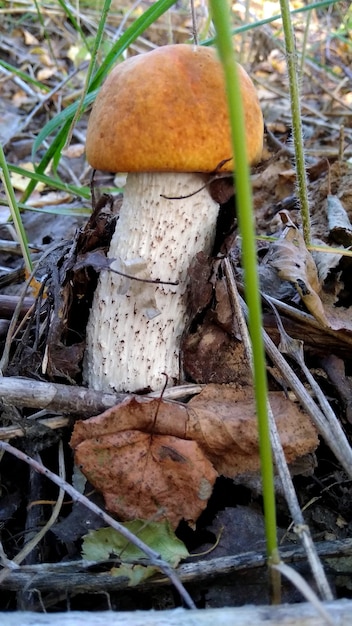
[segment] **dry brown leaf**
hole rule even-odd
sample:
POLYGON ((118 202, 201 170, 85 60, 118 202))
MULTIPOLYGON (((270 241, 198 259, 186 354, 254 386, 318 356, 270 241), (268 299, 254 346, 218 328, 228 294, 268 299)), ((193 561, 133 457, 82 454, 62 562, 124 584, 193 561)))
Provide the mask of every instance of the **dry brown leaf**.
POLYGON ((161 519, 166 517, 175 529, 183 518, 192 526, 206 506, 218 474, 195 442, 165 435, 152 435, 135 430, 126 430, 121 432, 86 440, 79 444, 75 452, 76 462, 88 479, 104 496, 107 509, 115 513, 123 520, 144 519, 161 519))
MULTIPOLYGON (((257 471, 259 466, 257 427, 252 388, 238 390, 230 385, 208 385, 199 396, 195 397, 188 405, 143 397, 133 397, 95 417, 75 423, 71 444, 75 451, 75 460, 89 480, 104 495, 107 507, 123 519, 148 518, 164 510, 166 516, 175 527, 182 518, 194 522, 205 507, 217 475, 221 474, 232 477, 257 471)), ((318 444, 316 432, 307 416, 281 392, 269 393, 270 402, 276 418, 281 439, 288 463, 315 450, 318 444)))
POLYGON ((27 204, 30 206, 39 208, 44 207, 64 204, 70 202, 72 199, 72 195, 65 191, 54 191, 44 194, 32 194, 31 198, 28 200, 27 204))
POLYGON ((323 327, 329 327, 330 325, 325 313, 323 305, 319 296, 320 286, 317 269, 313 257, 307 249, 303 237, 301 233, 283 211, 281 215, 286 227, 281 238, 272 245, 265 261, 277 271, 280 278, 293 284, 305 305, 310 312, 323 327))
POLYGON ((324 306, 324 310, 329 321, 330 327, 335 331, 347 332, 350 335, 352 331, 352 324, 351 309, 340 306, 337 306, 338 300, 338 295, 331 293, 327 290, 322 292, 322 301, 324 306))
MULTIPOLYGON (((219 473, 225 476, 232 477, 242 474, 259 470, 260 466, 258 448, 257 424, 253 392, 251 387, 244 389, 237 389, 230 385, 207 385, 201 393, 190 401, 188 406, 196 413, 200 433, 194 432, 193 436, 198 442, 219 473)), ((318 439, 315 429, 307 415, 301 411, 297 403, 290 401, 283 392, 269 392, 269 401, 276 421, 287 462, 291 463, 296 459, 316 449, 318 445, 318 439)))
POLYGON ((43 47, 43 46, 39 45, 37 46, 31 47, 30 53, 37 56, 42 66, 51 67, 55 66, 57 72, 57 68, 54 63, 52 58, 48 51, 43 47))
POLYGON ((39 81, 44 82, 53 76, 57 73, 57 69, 56 66, 52 66, 48 67, 44 67, 37 71, 36 78, 39 81))
MULTIPOLYGON (((201 300, 197 294, 206 292, 206 285, 210 286, 212 299, 210 307, 210 302, 203 302, 204 306, 197 309, 196 313, 203 312, 200 325, 192 325, 192 330, 184 336, 182 344, 182 361, 185 374, 196 383, 229 383, 235 380, 237 385, 251 385, 252 377, 251 369, 246 356, 242 341, 229 299, 227 285, 224 278, 217 278, 215 284, 211 286, 208 279, 201 280, 201 268, 199 267, 196 275, 194 274, 195 279, 199 279, 196 285, 196 297, 200 304, 201 300)), ((203 265, 209 276, 206 264, 203 265)), ((199 261, 204 259, 199 255, 199 261)))
POLYGON ((31 33, 26 29, 22 29, 22 33, 25 45, 28 46, 39 45, 39 40, 31 33))
POLYGON ((161 434, 166 434, 185 439, 191 439, 187 432, 188 424, 188 415, 187 406, 183 404, 139 396, 128 397, 121 403, 99 415, 83 421, 76 421, 70 443, 72 448, 76 448, 80 443, 87 439, 128 430, 140 430, 148 433, 161 434))
POLYGON ((254 176, 254 190, 260 190, 260 193, 268 194, 271 198, 271 202, 277 202, 290 196, 293 192, 295 179, 285 174, 290 165, 290 160, 287 155, 284 155, 280 158, 270 161, 263 170, 254 176))
POLYGON ((74 143, 76 144, 72 144, 62 151, 62 155, 66 157, 66 158, 73 159, 81 157, 84 153, 85 149, 85 145, 82 143, 74 143))
MULTIPOLYGON (((10 176, 12 185, 14 189, 23 192, 26 188, 28 184, 28 178, 25 176, 16 172, 11 172, 10 176)), ((20 164, 21 168, 30 172, 34 172, 35 169, 32 163, 21 162, 20 164)), ((44 190, 46 184, 39 182, 37 185, 37 189, 40 191, 44 190)))
POLYGON ((225 331, 217 325, 210 323, 207 315, 202 325, 193 333, 185 337, 182 347, 184 372, 194 381, 201 383, 229 383, 235 380, 237 385, 249 385, 252 378, 251 372, 242 342, 233 338, 225 331))
MULTIPOLYGON (((14 93, 11 99, 11 102, 14 107, 20 109, 24 106, 22 105, 27 105, 28 101, 28 95, 25 91, 21 89, 17 89, 14 93)), ((41 183, 38 184, 41 185, 41 183)))
POLYGON ((199 252, 193 260, 188 270, 189 281, 193 288, 189 290, 188 303, 190 318, 194 318, 195 317, 210 305, 213 290, 212 269, 212 263, 210 258, 203 252, 199 252))

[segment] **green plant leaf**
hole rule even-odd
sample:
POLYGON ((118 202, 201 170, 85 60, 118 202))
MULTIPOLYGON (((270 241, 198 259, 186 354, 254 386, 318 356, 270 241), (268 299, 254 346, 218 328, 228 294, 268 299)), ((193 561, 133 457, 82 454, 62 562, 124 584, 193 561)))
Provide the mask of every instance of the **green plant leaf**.
POLYGON ((209 0, 217 37, 216 41, 220 59, 223 65, 230 117, 233 150, 236 166, 234 175, 236 188, 236 196, 239 226, 242 239, 242 260, 244 269, 246 302, 249 310, 248 323, 251 340, 252 354, 252 364, 257 415, 263 492, 266 538, 268 554, 273 560, 277 559, 276 513, 273 465, 268 414, 268 394, 265 355, 262 331, 262 320, 254 227, 252 195, 249 174, 243 109, 240 86, 234 56, 232 39, 229 24, 229 8, 226 0, 209 0))
POLYGON ((33 266, 29 249, 27 236, 23 225, 21 216, 16 197, 12 185, 10 175, 2 146, 0 142, 0 182, 2 182, 13 222, 14 224, 17 236, 21 249, 26 268, 29 274, 33 271, 33 266))
MULTIPOLYGON (((52 158, 53 160, 56 154, 60 154, 63 146, 65 142, 65 138, 69 129, 70 125, 70 120, 67 120, 64 126, 54 139, 52 143, 47 150, 44 155, 39 164, 36 168, 36 173, 43 174, 46 168, 49 164, 52 158)), ((31 180, 21 199, 21 202, 25 203, 33 191, 36 185, 36 180, 31 180)))
MULTIPOLYGON (((145 554, 138 548, 131 543, 127 543, 125 538, 112 528, 108 527, 91 532, 83 538, 82 557, 91 561, 100 561, 116 557, 121 560, 120 566, 112 568, 111 575, 127 577, 131 586, 133 586, 157 572, 158 568, 154 566, 144 565, 146 559, 145 554), (139 560, 143 565, 138 565, 139 560)), ((167 520, 160 522, 150 522, 139 519, 124 523, 123 525, 151 548, 160 554, 161 558, 173 567, 177 566, 181 559, 187 558, 189 554, 183 542, 177 538, 167 520)))
POLYGON ((8 63, 4 60, 0 58, 0 66, 2 67, 28 84, 36 86, 39 90, 49 92, 51 88, 39 81, 34 78, 27 73, 16 67, 8 63))
POLYGON ((35 171, 34 172, 13 164, 9 163, 7 164, 9 171, 16 173, 22 176, 30 179, 36 182, 40 182, 44 184, 48 187, 61 190, 66 191, 74 195, 82 197, 86 199, 90 199, 90 191, 89 187, 77 187, 74 185, 66 183, 59 179, 48 176, 35 171))
POLYGON ((176 0, 158 0, 137 19, 124 33, 113 46, 99 69, 96 73, 90 87, 90 90, 99 88, 106 75, 123 51, 129 46, 150 26, 172 6, 176 3, 176 0))
MULTIPOLYGON (((58 127, 65 125, 56 137, 59 137, 58 141, 61 145, 65 145, 65 140, 70 121, 73 117, 78 107, 79 102, 74 102, 49 121, 40 132, 33 143, 32 158, 33 158, 38 149, 48 136, 50 136, 58 127), (63 139, 58 135, 63 134, 63 139), (66 126, 67 122, 68 126, 66 126)), ((94 92, 87 94, 84 100, 84 108, 87 108, 94 100, 98 90, 94 91, 94 92)))

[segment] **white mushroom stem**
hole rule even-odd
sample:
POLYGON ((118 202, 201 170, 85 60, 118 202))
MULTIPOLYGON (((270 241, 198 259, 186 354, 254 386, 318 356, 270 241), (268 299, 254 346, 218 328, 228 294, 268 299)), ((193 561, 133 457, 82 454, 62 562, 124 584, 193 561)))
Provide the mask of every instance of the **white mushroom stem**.
POLYGON ((87 342, 84 367, 84 375, 89 387, 98 390, 134 391, 149 387, 155 390, 162 388, 165 383, 164 372, 169 378, 169 384, 177 383, 180 378, 180 341, 189 321, 186 292, 188 284, 188 269, 192 260, 199 251, 211 252, 214 240, 219 205, 211 199, 207 187, 190 197, 185 197, 199 189, 205 182, 198 174, 140 173, 128 175, 122 205, 108 256, 118 260, 111 266, 131 276, 165 282, 178 282, 177 286, 142 282, 125 278, 110 271, 101 272, 94 298, 87 328, 87 342), (178 199, 165 199, 163 195, 178 199))

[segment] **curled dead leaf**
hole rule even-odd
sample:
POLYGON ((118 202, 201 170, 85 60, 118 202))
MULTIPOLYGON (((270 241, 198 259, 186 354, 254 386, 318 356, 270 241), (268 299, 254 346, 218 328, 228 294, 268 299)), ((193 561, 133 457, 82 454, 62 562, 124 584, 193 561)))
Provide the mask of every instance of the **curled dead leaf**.
MULTIPOLYGON (((253 394, 250 387, 238 390, 230 385, 209 385, 187 405, 144 397, 133 397, 95 417, 76 423, 70 444, 75 451, 75 460, 89 480, 104 496, 107 508, 115 513, 123 520, 140 517, 149 518, 158 515, 166 517, 175 528, 182 518, 193 523, 205 507, 218 473, 232 477, 259 470, 257 426, 253 394)), ((280 391, 268 394, 277 423, 286 458, 290 462, 316 449, 318 442, 317 434, 308 417, 280 391)))
POLYGON ((188 421, 187 405, 140 396, 127 397, 124 401, 99 415, 89 419, 76 422, 69 445, 74 449, 84 440, 127 430, 140 430, 147 433, 161 434, 167 434, 184 439, 190 439, 187 433, 188 421))
POLYGON ((281 216, 286 226, 282 237, 270 247, 266 260, 269 265, 275 269, 282 280, 290 282, 296 289, 305 305, 310 312, 323 327, 329 327, 330 325, 325 313, 322 302, 318 294, 321 288, 315 263, 313 257, 307 249, 301 233, 283 211, 281 216))
MULTIPOLYGON (((257 422, 255 408, 254 395, 251 387, 237 389, 230 385, 207 385, 202 392, 191 400, 188 406, 190 410, 196 413, 201 433, 194 433, 194 437, 198 442, 219 473, 232 478, 238 475, 259 471, 260 465, 258 446, 257 422)), ((299 408, 298 404, 289 400, 283 392, 269 392, 269 400, 276 422, 287 462, 291 463, 298 458, 315 450, 318 445, 317 433, 308 416, 299 408)))

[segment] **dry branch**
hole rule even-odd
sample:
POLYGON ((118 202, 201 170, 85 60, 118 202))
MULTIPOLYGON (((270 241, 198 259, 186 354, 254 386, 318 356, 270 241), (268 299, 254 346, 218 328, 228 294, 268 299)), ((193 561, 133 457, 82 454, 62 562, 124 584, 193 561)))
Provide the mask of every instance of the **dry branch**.
MULTIPOLYGON (((247 606, 236 608, 193 610, 178 609, 163 611, 114 612, 110 611, 90 613, 86 612, 76 612, 56 613, 51 615, 25 612, 7 613, 0 614, 4 626, 42 626, 50 624, 50 626, 126 626, 182 626, 212 626, 217 623, 226 626, 244 626, 265 624, 265 626, 323 626, 321 618, 310 604, 302 603, 303 604, 272 606, 247 606)), ((325 603, 324 606, 338 626, 351 626, 352 600, 339 600, 333 602, 325 603)))
MULTIPOLYGON (((97 573, 98 563, 85 561, 68 561, 63 563, 44 563, 36 565, 24 565, 8 572, 2 583, 2 588, 11 591, 18 591, 25 588, 29 591, 35 589, 45 593, 54 590, 58 593, 63 591, 69 594, 84 593, 111 592, 128 588, 129 581, 122 577, 113 576, 107 571, 97 573), (94 565, 95 572, 88 570, 94 565)), ((228 576, 236 572, 245 571, 250 569, 263 568, 267 566, 267 557, 265 552, 250 551, 245 553, 223 557, 218 557, 207 560, 196 560, 181 564, 176 571, 180 581, 184 584, 206 582, 221 576, 228 576)), ((319 557, 326 558, 349 557, 352 553, 352 539, 340 540, 316 543, 315 547, 319 557)), ((301 545, 280 546, 280 557, 286 563, 298 563, 306 560, 305 549, 301 545)), ((159 576, 141 583, 135 587, 143 590, 170 585, 169 578, 159 576)))
MULTIPOLYGON (((79 415, 84 418, 99 414, 124 400, 128 394, 100 392, 78 386, 73 386, 40 381, 18 377, 0 377, 0 401, 7 405, 38 409, 46 409, 53 412, 79 415)), ((201 385, 188 384, 168 389, 162 394, 165 399, 179 399, 190 395, 199 393, 202 389, 201 385)), ((158 397, 160 393, 152 392, 149 397, 158 397)))
POLYGON ((96 392, 87 388, 64 385, 38 381, 22 378, 10 377, 4 377, 0 379, 0 397, 5 404, 23 407, 41 409, 50 409, 50 411, 67 413, 72 414, 79 414, 84 416, 95 415, 122 401, 125 395, 120 394, 96 392))

